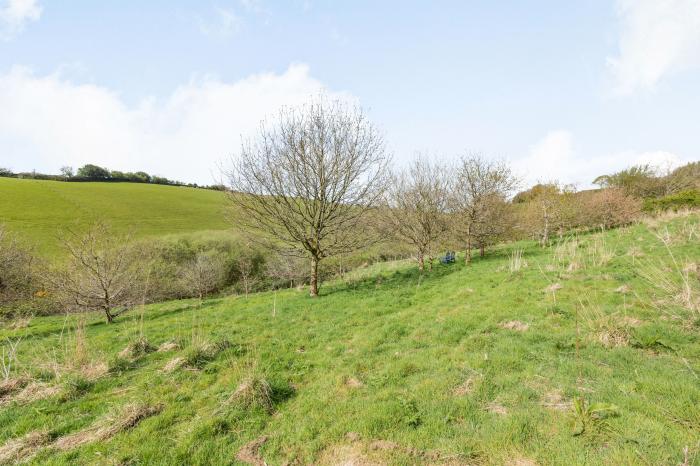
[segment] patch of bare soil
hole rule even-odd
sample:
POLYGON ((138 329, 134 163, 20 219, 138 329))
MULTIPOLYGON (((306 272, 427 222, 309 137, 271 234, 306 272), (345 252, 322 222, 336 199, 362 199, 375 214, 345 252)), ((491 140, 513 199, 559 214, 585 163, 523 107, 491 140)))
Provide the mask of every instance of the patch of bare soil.
POLYGON ((350 445, 339 445, 326 449, 319 460, 318 464, 324 466, 383 466, 389 463, 372 458, 364 452, 362 446, 358 444, 350 445))
POLYGON ((523 332, 529 329, 529 324, 517 320, 513 320, 513 321, 502 322, 500 325, 501 328, 518 331, 523 332))
POLYGON ((534 461, 530 459, 521 457, 520 458, 516 458, 510 459, 505 462, 505 466, 538 466, 538 464, 534 461))
POLYGON ((129 404, 123 408, 120 412, 81 431, 58 438, 51 446, 59 450, 64 451, 70 450, 89 443, 106 440, 121 432, 132 428, 139 424, 142 420, 159 413, 162 409, 162 405, 129 404))
POLYGON ((245 463, 257 466, 266 466, 266 463, 260 454, 260 448, 267 442, 268 438, 267 436, 263 436, 246 444, 240 449, 236 456, 236 459, 245 463))
POLYGON ((51 439, 49 433, 45 431, 36 431, 29 433, 22 437, 8 440, 4 445, 0 447, 0 464, 16 464, 31 459, 40 449, 48 444, 51 439))

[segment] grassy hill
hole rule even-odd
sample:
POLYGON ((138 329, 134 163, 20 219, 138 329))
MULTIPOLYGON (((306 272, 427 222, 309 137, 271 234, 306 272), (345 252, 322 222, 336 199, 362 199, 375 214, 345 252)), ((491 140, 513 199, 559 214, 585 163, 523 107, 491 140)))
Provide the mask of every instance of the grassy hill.
MULTIPOLYGON (((30 458, 35 464, 259 464, 510 464, 514 465, 629 464, 699 464, 700 349, 697 269, 700 219, 693 215, 565 241, 547 250, 528 243, 504 247, 468 267, 460 264, 437 266, 434 271, 420 276, 410 262, 387 263, 360 270, 322 289, 322 296, 313 301, 303 291, 291 290, 203 301, 183 301, 144 306, 108 326, 99 315, 37 318, 0 331, 0 338, 18 342, 18 364, 0 390, 0 463, 30 458)), ((82 184, 68 189, 91 189, 82 184)))
POLYGON ((222 192, 184 187, 128 183, 60 182, 22 179, 0 178, 0 222, 23 235, 47 255, 55 255, 58 250, 57 234, 67 227, 78 228, 100 219, 107 220, 115 231, 131 231, 139 237, 210 230, 222 230, 230 228, 225 217, 226 201, 222 192))

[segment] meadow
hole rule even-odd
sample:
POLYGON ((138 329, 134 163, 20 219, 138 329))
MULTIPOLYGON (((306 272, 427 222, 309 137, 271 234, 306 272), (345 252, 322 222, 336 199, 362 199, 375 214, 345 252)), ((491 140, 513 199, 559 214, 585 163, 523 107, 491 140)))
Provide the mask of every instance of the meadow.
MULTIPOLYGON (((562 238, 547 249, 526 241, 500 246, 468 266, 461 260, 421 274, 410 260, 363 267, 321 288, 321 297, 311 300, 305 290, 290 289, 204 300, 185 300, 140 306, 108 326, 99 314, 28 318, 0 329, 0 338, 16 346, 16 361, 0 394, 0 462, 65 465, 86 464, 436 464, 457 465, 700 464, 700 311, 698 307, 699 215, 687 214, 643 222, 617 230, 562 238)), ((178 190, 182 188, 116 185, 110 188, 126 195, 134 189, 178 190)), ((148 220, 149 205, 139 212, 153 231, 158 231, 159 217, 148 220)), ((196 191, 217 210, 216 193, 196 191)), ((64 183, 66 190, 92 189, 90 185, 64 183)), ((48 202, 58 202, 52 186, 44 188, 48 202)), ((33 217, 58 215, 50 209, 33 217)), ((181 228, 191 228, 195 221, 188 218, 181 228)), ((14 204, 15 216, 23 210, 14 204)))
POLYGON ((61 254, 58 238, 65 229, 70 228, 80 231, 98 220, 106 220, 115 232, 129 232, 138 238, 216 230, 227 230, 232 225, 226 219, 226 199, 222 192, 195 188, 138 183, 64 182, 7 178, 0 178, 0 222, 19 234, 37 248, 42 255, 52 257, 61 254))

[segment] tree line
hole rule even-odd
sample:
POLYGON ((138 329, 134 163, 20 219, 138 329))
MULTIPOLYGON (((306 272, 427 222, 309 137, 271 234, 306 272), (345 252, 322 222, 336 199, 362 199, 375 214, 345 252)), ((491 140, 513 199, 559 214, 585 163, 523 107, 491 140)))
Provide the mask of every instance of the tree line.
MULTIPOLYGON (((464 251, 464 262, 471 263, 476 252, 482 258, 490 246, 505 241, 527 238, 538 241, 543 247, 569 232, 614 228, 634 222, 645 209, 700 205, 679 202, 699 192, 698 162, 661 175, 644 166, 597 178, 600 189, 580 191, 557 182, 541 183, 520 192, 521 182, 505 161, 491 160, 479 154, 466 153, 455 163, 439 162, 421 154, 401 170, 394 168, 382 134, 359 107, 321 97, 299 107, 284 108, 274 117, 262 122, 256 135, 244 140, 225 172, 232 228, 245 237, 245 246, 223 253, 215 248, 185 248, 185 252, 169 246, 140 244, 118 235, 99 223, 86 233, 69 233, 63 241, 68 261, 57 266, 41 267, 41 283, 66 309, 103 311, 108 321, 138 302, 189 296, 200 298, 234 284, 238 293, 306 282, 312 297, 318 296, 323 278, 333 275, 325 265, 347 257, 359 257, 368 247, 409 250, 421 271, 432 268, 439 252, 448 249, 464 251)), ((9 299, 33 288, 27 284, 35 263, 32 255, 18 246, 16 240, 0 235, 0 264, 9 264, 0 269, 0 299, 9 299)), ((111 172, 91 166, 77 175, 103 176, 111 172)))
POLYGON ((176 186, 183 186, 197 188, 209 189, 222 191, 226 189, 223 185, 200 185, 196 183, 186 183, 169 179, 165 177, 149 174, 143 171, 131 172, 124 172, 116 170, 112 170, 93 164, 87 164, 75 170, 73 167, 67 166, 61 167, 60 174, 49 174, 39 173, 35 171, 29 172, 22 172, 16 173, 9 169, 0 167, 0 177, 72 182, 125 182, 154 184, 176 186))

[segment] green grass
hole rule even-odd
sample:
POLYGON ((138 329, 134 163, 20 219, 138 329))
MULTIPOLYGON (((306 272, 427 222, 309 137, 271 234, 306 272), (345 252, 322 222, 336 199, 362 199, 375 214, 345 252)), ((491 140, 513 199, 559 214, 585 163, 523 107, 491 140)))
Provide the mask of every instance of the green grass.
POLYGON ((61 254, 57 238, 61 231, 67 228, 82 228, 99 220, 106 220, 116 232, 130 231, 137 237, 160 236, 166 234, 188 233, 209 230, 224 230, 230 228, 230 223, 225 220, 226 202, 223 192, 195 188, 129 183, 56 182, 52 181, 0 178, 0 222, 19 233, 37 247, 41 253, 50 256, 61 254))
MULTIPOLYGON (((308 298, 305 291, 289 290, 213 300, 168 302, 135 310, 110 326, 98 315, 88 316, 84 339, 87 349, 78 351, 87 362, 111 361, 111 372, 92 381, 68 376, 72 370, 61 368, 58 380, 46 366, 53 360, 60 367, 75 356, 77 316, 36 318, 25 328, 0 330, 0 338, 21 338, 18 373, 26 373, 66 392, 27 403, 10 402, 0 407, 0 445, 34 431, 45 429, 52 440, 104 422, 128 404, 159 406, 152 415, 133 427, 65 452, 43 447, 31 460, 37 464, 236 464, 236 455, 245 444, 267 435, 259 453, 269 464, 304 464, 372 460, 390 464, 499 464, 529 460, 536 464, 682 464, 687 446, 689 464, 699 464, 700 400, 700 323, 697 315, 660 295, 639 273, 648 267, 675 274, 669 253, 645 224, 631 228, 582 237, 559 248, 542 249, 528 242, 505 246, 470 265, 440 265, 422 277, 411 263, 379 264, 323 288, 319 299, 308 298), (145 352, 133 360, 118 359, 116 354, 141 335, 154 345, 176 340, 181 348, 172 352, 145 352), (512 250, 522 248, 525 265, 518 271, 510 271, 512 250), (168 373, 161 369, 175 357, 183 358, 182 366, 168 373), (243 381, 259 391, 234 395, 243 381), (503 327, 512 320, 529 326, 523 331, 503 327), (563 287, 554 293, 542 291, 555 282, 563 287), (627 294, 614 291, 623 284, 631 289, 627 294)), ((678 262, 698 262, 698 216, 670 220, 670 249, 678 262)))

